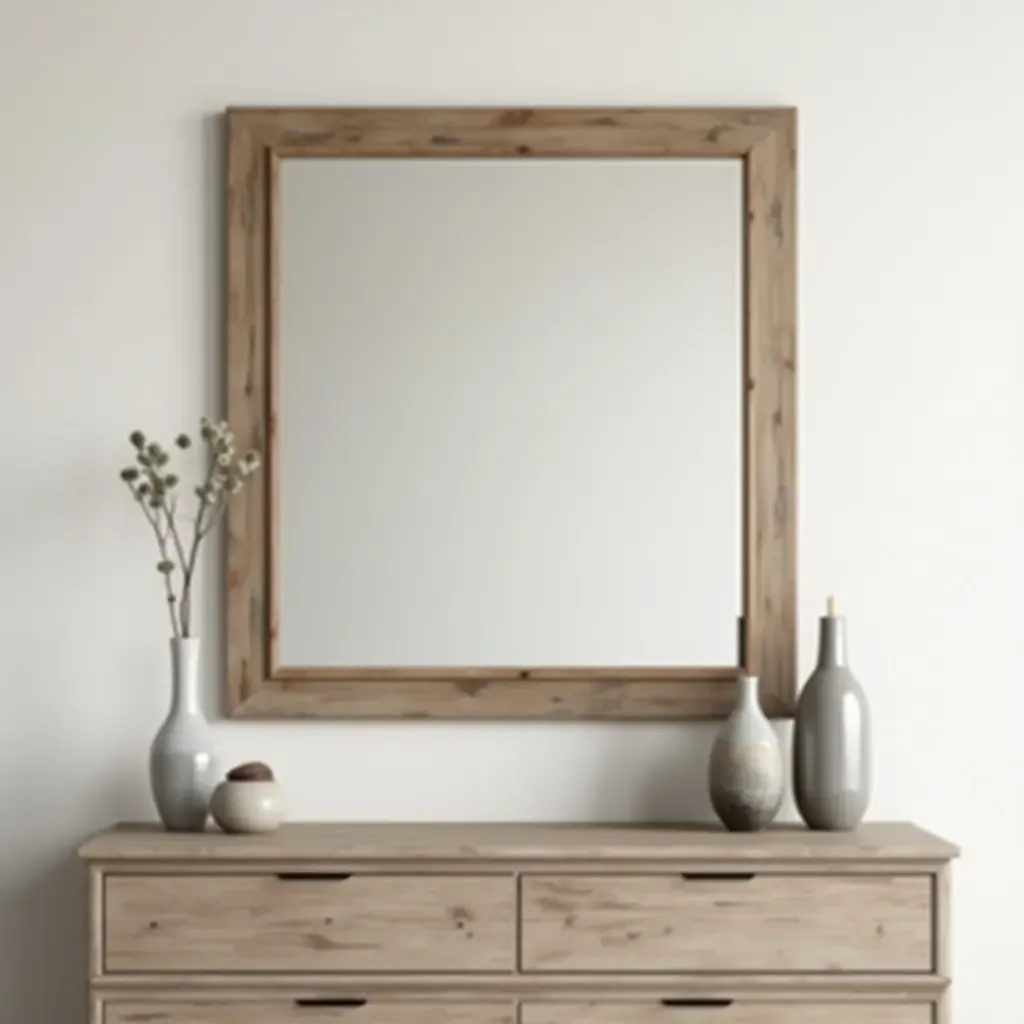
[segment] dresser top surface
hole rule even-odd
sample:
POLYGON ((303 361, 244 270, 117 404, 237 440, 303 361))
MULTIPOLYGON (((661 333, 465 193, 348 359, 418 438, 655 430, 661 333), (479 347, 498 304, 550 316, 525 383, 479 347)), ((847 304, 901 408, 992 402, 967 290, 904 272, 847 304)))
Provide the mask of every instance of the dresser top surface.
POLYGON ((460 861, 475 860, 541 861, 590 860, 667 860, 892 861, 905 860, 942 861, 958 856, 958 847, 910 823, 888 822, 866 823, 851 833, 812 832, 799 825, 774 827, 761 833, 730 833, 717 826, 659 824, 463 823, 363 823, 291 822, 269 835, 227 835, 211 828, 203 833, 166 832, 157 824, 123 823, 95 834, 80 846, 79 855, 88 860, 169 861, 309 861, 352 860, 460 861))

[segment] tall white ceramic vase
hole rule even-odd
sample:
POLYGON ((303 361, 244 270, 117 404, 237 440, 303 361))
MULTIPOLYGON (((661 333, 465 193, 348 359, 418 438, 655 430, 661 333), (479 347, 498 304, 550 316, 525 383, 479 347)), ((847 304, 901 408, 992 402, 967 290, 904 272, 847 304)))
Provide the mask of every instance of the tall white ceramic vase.
POLYGON ((757 677, 743 676, 738 679, 735 705, 714 743, 709 764, 709 793, 714 810, 724 825, 732 831, 758 831, 772 822, 780 810, 784 791, 784 765, 781 747, 775 732, 759 705, 757 677))
POLYGON ((177 831, 202 831, 206 824, 210 799, 219 779, 219 770, 214 751, 213 733, 200 707, 198 674, 200 639, 191 637, 171 639, 172 696, 168 715, 153 740, 150 749, 150 782, 152 795, 165 829, 177 831))

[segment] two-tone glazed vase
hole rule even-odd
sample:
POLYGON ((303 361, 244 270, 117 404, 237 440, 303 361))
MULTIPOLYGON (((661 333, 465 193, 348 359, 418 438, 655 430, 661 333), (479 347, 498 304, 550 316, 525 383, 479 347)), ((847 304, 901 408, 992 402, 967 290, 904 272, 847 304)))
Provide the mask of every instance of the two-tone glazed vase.
POLYGON ((768 826, 780 811, 784 790, 784 763, 780 743, 775 731, 761 708, 758 695, 759 679, 751 676, 741 676, 738 681, 734 706, 713 744, 708 771, 709 794, 714 811, 727 829, 734 831, 757 831, 768 826))

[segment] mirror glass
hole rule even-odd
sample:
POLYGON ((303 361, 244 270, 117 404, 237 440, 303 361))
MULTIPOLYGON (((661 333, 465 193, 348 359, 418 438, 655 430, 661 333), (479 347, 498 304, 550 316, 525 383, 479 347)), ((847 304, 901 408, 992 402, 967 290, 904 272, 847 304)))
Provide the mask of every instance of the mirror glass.
POLYGON ((737 664, 737 621, 742 605, 742 402, 743 184, 741 160, 288 159, 282 159, 279 173, 276 554, 279 662, 282 666, 447 667, 727 666, 737 664))

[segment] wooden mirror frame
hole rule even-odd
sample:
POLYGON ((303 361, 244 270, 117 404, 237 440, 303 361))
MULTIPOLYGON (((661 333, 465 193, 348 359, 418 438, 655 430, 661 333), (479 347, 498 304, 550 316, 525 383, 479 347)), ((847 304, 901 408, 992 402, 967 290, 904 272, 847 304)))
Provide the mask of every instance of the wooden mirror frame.
POLYGON ((789 108, 505 109, 466 108, 241 108, 227 111, 227 417, 242 447, 261 450, 265 464, 227 514, 227 712, 231 717, 291 718, 592 719, 677 720, 720 718, 729 711, 738 674, 760 676, 762 706, 773 718, 792 715, 796 696, 795 392, 796 114, 789 108), (743 430, 743 611, 736 666, 659 668, 291 668, 277 664, 275 501, 277 485, 275 414, 278 188, 279 161, 288 157, 735 158, 743 160, 745 214, 744 277, 743 430))

